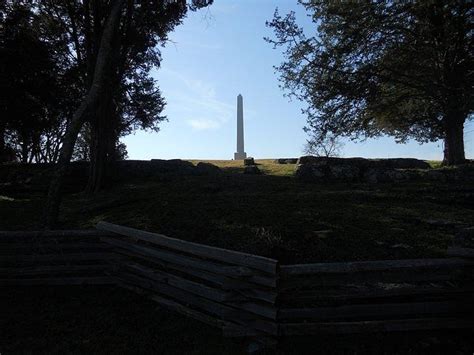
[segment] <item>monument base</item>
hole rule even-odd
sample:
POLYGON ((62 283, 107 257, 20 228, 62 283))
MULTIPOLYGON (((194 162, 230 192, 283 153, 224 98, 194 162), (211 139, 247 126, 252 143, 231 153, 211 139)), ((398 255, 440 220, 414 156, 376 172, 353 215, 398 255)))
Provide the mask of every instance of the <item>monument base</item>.
POLYGON ((243 160, 247 158, 247 154, 244 152, 241 153, 237 152, 235 153, 234 154, 234 160, 243 160))

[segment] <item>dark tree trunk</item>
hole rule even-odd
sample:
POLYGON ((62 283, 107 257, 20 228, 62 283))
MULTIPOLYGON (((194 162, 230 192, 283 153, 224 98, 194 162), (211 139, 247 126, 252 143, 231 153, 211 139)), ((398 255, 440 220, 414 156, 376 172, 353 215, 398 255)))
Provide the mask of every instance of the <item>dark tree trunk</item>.
POLYGON ((108 68, 112 65, 113 55, 113 39, 119 27, 122 5, 125 0, 115 0, 108 18, 105 25, 101 40, 93 77, 92 84, 86 97, 74 114, 72 119, 66 131, 58 162, 49 187, 48 196, 45 211, 45 221, 46 227, 50 228, 55 226, 58 218, 61 199, 61 191, 63 180, 68 168, 79 132, 87 116, 97 111, 100 100, 107 78, 108 68))
MULTIPOLYGON (((102 169, 101 168, 101 162, 105 159, 99 151, 100 149, 100 125, 98 117, 93 117, 90 122, 90 149, 89 153, 90 155, 89 159, 90 163, 89 168, 89 172, 87 185, 85 190, 86 194, 91 194, 95 193, 98 188, 98 185, 101 180, 102 169)), ((94 116, 98 116, 97 112, 94 116)))
POLYGON ((28 142, 24 137, 21 144, 21 163, 25 164, 28 163, 28 157, 29 151, 28 146, 28 142))
MULTIPOLYGON (((111 144, 115 145, 114 138, 115 134, 116 118, 114 102, 114 95, 119 83, 117 79, 117 65, 107 67, 107 77, 101 102, 94 116, 91 121, 91 135, 90 150, 91 154, 90 161, 89 177, 86 189, 86 194, 94 194, 101 190, 107 183, 108 178, 111 174, 111 166, 115 156, 111 153, 109 148, 111 144)), ((118 64, 118 58, 120 51, 120 36, 116 35, 113 39, 113 50, 111 54, 113 63, 118 64)))
POLYGON ((5 135, 6 131, 4 126, 1 122, 0 124, 0 163, 4 161, 7 161, 7 155, 6 148, 5 135))
POLYGON ((108 132, 107 148, 107 153, 109 160, 111 164, 118 160, 117 146, 119 137, 118 138, 119 127, 118 129, 120 118, 117 113, 115 105, 111 107, 110 117, 111 121, 110 124, 110 128, 108 132))
POLYGON ((60 152, 58 162, 49 187, 47 200, 45 210, 45 223, 46 227, 51 228, 55 226, 57 222, 59 212, 59 208, 61 200, 61 192, 63 180, 68 168, 70 160, 72 156, 76 139, 89 109, 94 103, 94 98, 90 94, 80 106, 76 112, 67 129, 60 152))
POLYGON ((443 165, 449 166, 461 164, 465 163, 464 136, 464 118, 459 118, 459 114, 451 119, 447 120, 445 131, 444 146, 444 154, 443 165))
POLYGON ((5 150, 6 145, 5 142, 5 128, 0 122, 0 154, 2 154, 5 150))
MULTIPOLYGON (((93 194, 101 190, 106 182, 106 177, 109 171, 110 159, 107 149, 110 132, 110 107, 112 103, 111 97, 108 91, 104 96, 95 116, 91 121, 91 139, 89 179, 86 189, 86 193, 93 194)), ((109 85, 105 90, 109 91, 109 85)))

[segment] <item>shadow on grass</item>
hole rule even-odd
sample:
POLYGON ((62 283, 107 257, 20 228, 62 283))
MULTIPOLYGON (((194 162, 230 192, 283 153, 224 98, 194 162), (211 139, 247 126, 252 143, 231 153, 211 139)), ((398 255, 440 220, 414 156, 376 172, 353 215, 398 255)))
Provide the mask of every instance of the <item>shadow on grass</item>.
MULTIPOLYGON (((166 311, 156 303, 128 291, 116 287, 82 286, 55 286, 51 287, 32 287, 2 288, 0 296, 0 328, 0 342, 3 354, 17 353, 78 354, 231 354, 244 354, 245 341, 225 339, 219 330, 185 317, 166 311)), ((472 331, 450 331, 413 332, 382 334, 294 337, 282 339, 279 345, 279 354, 314 354, 314 349, 323 354, 429 354, 471 354, 474 344, 472 331)))
MULTIPOLYGON (((470 225, 474 219, 474 205, 471 198, 474 184, 440 184, 424 183, 367 185, 361 184, 321 184, 303 183, 291 177, 282 175, 246 175, 242 173, 243 167, 222 167, 222 174, 195 175, 161 174, 148 178, 137 178, 112 184, 94 197, 88 197, 80 193, 65 194, 61 214, 61 228, 92 228, 101 220, 165 234, 173 237, 274 258, 283 263, 299 263, 329 261, 373 260, 427 257, 442 257, 455 232, 454 228, 436 228, 424 222, 428 218, 452 221, 470 225)), ((35 186, 31 193, 0 191, 5 198, 0 199, 0 230, 40 229, 46 186, 35 186)))

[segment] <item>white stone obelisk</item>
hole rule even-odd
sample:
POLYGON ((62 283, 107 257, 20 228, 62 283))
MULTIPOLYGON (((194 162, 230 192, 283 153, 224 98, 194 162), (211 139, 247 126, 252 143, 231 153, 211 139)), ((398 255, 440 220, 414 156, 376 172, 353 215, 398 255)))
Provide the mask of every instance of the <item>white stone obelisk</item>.
POLYGON ((243 114, 243 98, 241 94, 240 93, 237 97, 237 151, 234 155, 234 160, 240 160, 244 159, 248 156, 247 155, 244 150, 244 137, 243 114))

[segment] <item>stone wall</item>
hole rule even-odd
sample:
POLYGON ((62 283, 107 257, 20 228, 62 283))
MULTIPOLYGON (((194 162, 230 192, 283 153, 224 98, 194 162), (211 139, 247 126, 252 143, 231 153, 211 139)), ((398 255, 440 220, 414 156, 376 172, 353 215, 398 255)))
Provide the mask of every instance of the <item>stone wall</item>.
MULTIPOLYGON (((156 176, 163 174, 178 175, 206 175, 219 174, 221 171, 219 167, 209 163, 198 163, 196 167, 191 162, 178 159, 166 160, 154 159, 150 161, 138 160, 130 160, 118 161, 113 164, 110 179, 112 181, 119 181, 126 180, 130 178, 146 178, 156 176)), ((5 164, 0 164, 0 190, 14 190, 34 187, 43 189, 48 185, 54 170, 54 164, 30 164, 9 163, 5 164)), ((72 162, 65 178, 65 184, 74 190, 83 188, 87 181, 89 170, 89 162, 72 162)))
POLYGON ((299 158, 296 173, 297 178, 304 181, 325 182, 349 182, 382 183, 412 181, 421 180, 446 182, 461 181, 474 181, 474 166, 470 165, 461 166, 454 169, 452 168, 431 169, 429 164, 422 160, 407 158, 385 159, 343 158, 333 158, 307 156, 299 158))
POLYGON ((276 159, 274 162, 278 164, 296 164, 298 162, 298 158, 278 158, 280 159, 276 159))

